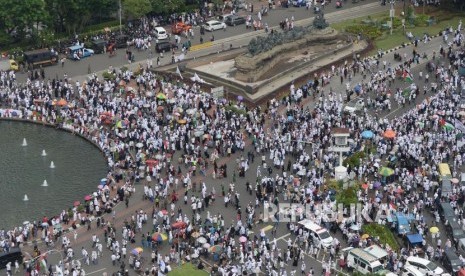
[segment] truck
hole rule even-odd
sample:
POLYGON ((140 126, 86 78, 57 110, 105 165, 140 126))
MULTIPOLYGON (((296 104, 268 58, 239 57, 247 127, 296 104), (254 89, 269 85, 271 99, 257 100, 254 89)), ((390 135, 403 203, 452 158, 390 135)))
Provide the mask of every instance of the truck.
POLYGON ((0 62, 0 71, 17 71, 19 70, 19 66, 17 62, 15 60, 11 59, 1 59, 0 62))
POLYGON ((57 53, 48 49, 44 48, 45 49, 41 49, 25 52, 24 55, 24 60, 28 68, 36 68, 40 66, 53 65, 58 63, 58 57, 57 53))

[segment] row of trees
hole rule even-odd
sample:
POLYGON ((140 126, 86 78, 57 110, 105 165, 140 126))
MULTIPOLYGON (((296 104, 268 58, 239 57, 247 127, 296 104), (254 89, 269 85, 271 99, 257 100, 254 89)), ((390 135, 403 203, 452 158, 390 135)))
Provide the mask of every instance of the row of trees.
POLYGON ((66 34, 71 35, 77 33, 81 33, 87 26, 104 22, 118 18, 120 3, 122 6, 122 13, 123 19, 134 19, 150 13, 157 14, 166 14, 182 10, 186 5, 185 0, 19 0, 0 0, 0 37, 0 45, 7 38, 15 38, 18 40, 30 37, 39 29, 45 29, 54 34, 66 34))

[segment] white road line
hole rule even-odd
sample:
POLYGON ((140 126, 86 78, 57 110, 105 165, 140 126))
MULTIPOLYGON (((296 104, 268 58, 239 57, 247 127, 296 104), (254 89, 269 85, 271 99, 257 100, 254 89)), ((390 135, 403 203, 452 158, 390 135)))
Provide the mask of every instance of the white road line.
POLYGON ((291 235, 291 233, 287 233, 289 234, 286 234, 276 239, 276 241, 278 241, 287 237, 291 235))
POLYGON ((103 268, 92 272, 86 273, 86 275, 90 275, 93 274, 106 270, 106 268, 103 268))

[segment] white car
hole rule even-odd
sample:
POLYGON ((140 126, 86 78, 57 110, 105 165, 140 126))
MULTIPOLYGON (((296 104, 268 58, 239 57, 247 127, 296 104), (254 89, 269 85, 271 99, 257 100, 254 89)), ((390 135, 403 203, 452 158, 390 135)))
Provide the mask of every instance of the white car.
POLYGON ((223 22, 218 21, 214 20, 212 20, 207 22, 206 22, 204 26, 205 30, 209 31, 213 31, 217 30, 224 29, 226 28, 226 24, 223 22))
POLYGON ((414 267, 421 272, 427 274, 440 275, 444 273, 444 270, 433 262, 430 261, 426 259, 418 257, 411 256, 407 258, 405 265, 408 266, 408 265, 414 267))

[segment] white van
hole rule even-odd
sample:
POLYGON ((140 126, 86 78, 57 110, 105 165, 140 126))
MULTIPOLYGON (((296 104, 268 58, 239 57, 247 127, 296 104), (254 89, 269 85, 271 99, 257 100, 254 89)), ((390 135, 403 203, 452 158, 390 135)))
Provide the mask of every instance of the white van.
POLYGON ((375 257, 382 263, 383 263, 388 260, 389 253, 378 245, 371 245, 363 250, 369 253, 375 257))
POLYGON ((407 258, 405 265, 408 265, 413 266, 419 270, 421 272, 425 274, 429 274, 440 275, 444 272, 444 270, 433 262, 430 261, 426 259, 418 257, 411 256, 407 258))
POLYGON ((377 274, 384 270, 384 268, 380 261, 376 257, 364 250, 360 248, 354 248, 348 252, 347 259, 347 266, 354 269, 362 274, 377 274))
POLYGON ((301 225, 310 232, 310 234, 309 238, 313 238, 312 239, 315 244, 320 244, 320 242, 323 247, 328 248, 332 246, 333 240, 332 236, 329 233, 325 228, 320 226, 312 221, 307 219, 303 220, 298 223, 301 225))
POLYGON ((166 31, 163 27, 155 27, 154 32, 155 32, 154 34, 156 39, 159 40, 163 40, 168 38, 168 35, 166 31))

